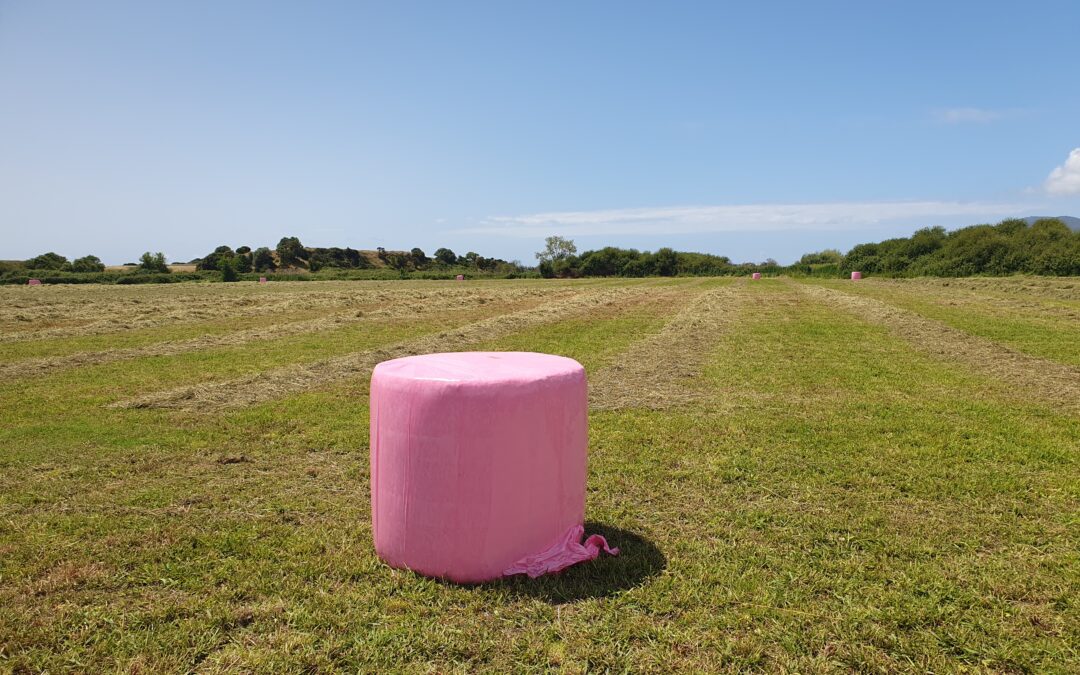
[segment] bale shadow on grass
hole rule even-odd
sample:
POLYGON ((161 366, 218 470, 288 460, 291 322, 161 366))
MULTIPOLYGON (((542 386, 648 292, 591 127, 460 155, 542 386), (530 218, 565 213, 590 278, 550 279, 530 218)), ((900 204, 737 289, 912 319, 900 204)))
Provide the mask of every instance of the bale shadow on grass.
POLYGON ((553 604, 562 604, 593 598, 608 597, 643 584, 664 570, 667 563, 666 557, 655 544, 638 534, 602 523, 585 522, 585 535, 599 534, 605 537, 609 545, 621 549, 617 557, 602 552, 597 559, 577 564, 560 572, 532 579, 525 575, 519 575, 475 586, 479 588, 506 592, 512 595, 538 599, 553 604))

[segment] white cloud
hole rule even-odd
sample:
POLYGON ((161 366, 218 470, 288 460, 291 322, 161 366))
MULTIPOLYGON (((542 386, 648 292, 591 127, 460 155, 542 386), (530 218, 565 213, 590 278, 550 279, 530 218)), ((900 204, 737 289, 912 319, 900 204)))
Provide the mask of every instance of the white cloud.
POLYGON ((993 122, 1001 119, 1009 115, 1008 111, 984 109, 973 107, 958 107, 945 109, 937 111, 936 116, 939 122, 950 124, 961 124, 974 123, 983 124, 993 122))
POLYGON ((1069 195, 1080 194, 1080 147, 1071 151, 1064 164, 1055 168, 1049 175, 1044 184, 1045 189, 1048 193, 1058 195, 1069 195))
POLYGON ((1022 205, 975 202, 896 201, 892 202, 851 202, 796 204, 764 204, 641 208, 554 212, 486 218, 476 226, 456 231, 460 233, 528 237, 546 236, 555 233, 565 236, 679 234, 749 231, 798 231, 853 230, 871 226, 890 224, 933 225, 950 218, 992 219, 1021 214, 1027 207, 1022 205))

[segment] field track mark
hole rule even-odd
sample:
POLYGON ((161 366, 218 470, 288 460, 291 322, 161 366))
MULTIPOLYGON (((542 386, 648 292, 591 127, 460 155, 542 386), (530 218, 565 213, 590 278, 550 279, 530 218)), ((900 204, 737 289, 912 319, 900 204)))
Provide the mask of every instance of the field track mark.
POLYGON ((699 375, 710 350, 718 341, 718 334, 728 326, 734 313, 738 312, 745 298, 736 286, 727 286, 703 292, 672 317, 661 330, 644 338, 618 357, 617 361, 591 375, 589 388, 590 408, 594 410, 609 410, 631 408, 663 409, 690 403, 700 398, 703 393, 688 385, 699 375))
POLYGON ((632 289, 622 288, 582 293, 532 308, 493 317, 380 348, 348 354, 307 364, 288 366, 222 382, 178 387, 116 402, 107 406, 114 408, 165 408, 207 412, 253 405, 315 388, 336 381, 367 374, 377 363, 388 359, 460 348, 508 335, 534 326, 551 323, 568 317, 587 313, 641 297, 656 289, 641 287, 632 289))
POLYGON ((789 282, 805 294, 852 313, 869 322, 882 325, 921 351, 952 361, 961 363, 977 371, 987 373, 1024 391, 1027 396, 1073 412, 1080 412, 1080 369, 1068 365, 1018 352, 997 342, 956 329, 941 322, 869 297, 802 283, 789 282))
POLYGON ((312 319, 247 329, 226 334, 167 341, 137 347, 74 353, 67 355, 27 359, 8 363, 0 363, 0 378, 12 378, 42 376, 58 370, 146 357, 171 356, 201 350, 242 345, 253 341, 274 339, 341 328, 374 319, 387 319, 423 316, 455 309, 473 308, 489 304, 495 306, 501 302, 542 295, 537 292, 530 294, 498 296, 472 295, 455 298, 440 298, 438 303, 429 303, 418 306, 408 303, 366 311, 348 311, 312 319))

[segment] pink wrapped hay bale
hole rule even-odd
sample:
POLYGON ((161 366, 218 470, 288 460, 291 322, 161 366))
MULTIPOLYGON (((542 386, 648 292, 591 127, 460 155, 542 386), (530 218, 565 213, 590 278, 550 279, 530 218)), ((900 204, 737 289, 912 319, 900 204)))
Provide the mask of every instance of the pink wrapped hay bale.
POLYGON ((854 271, 852 272, 851 273, 851 280, 861 280, 862 278, 862 273, 859 271, 854 271))
POLYGON ((32 279, 28 279, 28 286, 41 286, 42 282, 38 279, 30 278, 32 279))
POLYGON ((464 275, 458 274, 460 275, 456 275, 456 280, 459 281, 463 281, 464 279, 464 275))
POLYGON ((760 280, 762 275, 760 274, 762 273, 754 272, 756 273, 752 273, 752 277, 750 277, 754 280, 760 280))
POLYGON ((263 276, 259 278, 259 283, 267 283, 267 278, 263 276))
POLYGON ((464 352, 405 357, 377 364, 371 378, 371 486, 373 531, 376 553, 389 565, 460 583, 477 583, 524 572, 534 578, 598 556, 601 549, 617 555, 598 534, 582 543, 586 484, 587 420, 586 376, 583 367, 571 358, 524 352, 464 352))

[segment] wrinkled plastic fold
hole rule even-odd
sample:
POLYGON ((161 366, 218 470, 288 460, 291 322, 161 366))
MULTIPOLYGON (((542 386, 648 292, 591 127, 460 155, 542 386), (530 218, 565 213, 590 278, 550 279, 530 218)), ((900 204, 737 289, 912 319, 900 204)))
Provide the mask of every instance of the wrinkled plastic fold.
POLYGON ((596 559, 602 550, 611 555, 619 555, 619 549, 610 547, 603 536, 596 534, 589 537, 581 544, 581 539, 584 535, 584 526, 574 526, 558 542, 543 552, 526 557, 503 571, 505 576, 525 574, 532 578, 559 571, 578 563, 596 559))

